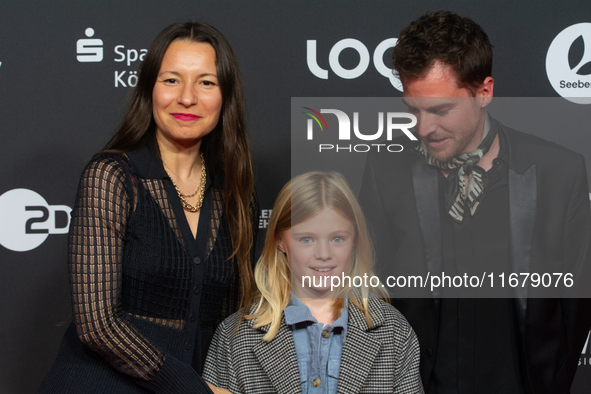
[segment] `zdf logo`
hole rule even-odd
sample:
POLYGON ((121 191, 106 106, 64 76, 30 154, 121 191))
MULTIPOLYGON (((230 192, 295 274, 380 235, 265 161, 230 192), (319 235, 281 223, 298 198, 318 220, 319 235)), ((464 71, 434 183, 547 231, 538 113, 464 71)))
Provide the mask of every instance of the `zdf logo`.
POLYGON ((69 228, 71 207, 63 205, 49 205, 41 195, 31 190, 20 188, 8 191, 0 196, 0 244, 11 251, 24 252, 34 249, 43 243, 50 234, 66 234, 69 228), (66 216, 66 224, 58 227, 58 213, 66 216))
MULTIPOLYGON (((330 51, 328 58, 330 67, 335 74, 344 79, 355 79, 365 73, 369 66, 370 62, 370 54, 368 49, 361 41, 351 38, 347 38, 337 42, 330 51), (344 49, 354 49, 359 55, 360 59, 358 65, 352 69, 346 69, 342 67, 339 60, 339 56, 344 49)), ((403 90, 399 78, 394 74, 392 69, 388 67, 384 64, 383 57, 386 50, 395 46, 397 42, 397 38, 388 38, 380 43, 375 49, 373 55, 373 62, 375 67, 378 72, 389 80, 393 87, 402 92, 403 90)), ((307 40, 307 64, 310 71, 317 77, 321 79, 328 79, 328 70, 323 69, 318 65, 317 58, 317 40, 307 40)))
POLYGON ((546 60, 546 69, 549 81, 558 94, 563 97, 572 102, 580 104, 591 104, 591 23, 579 23, 566 28, 555 37, 548 49, 546 60))
POLYGON ((100 39, 91 39, 94 35, 94 29, 89 27, 85 31, 85 35, 89 38, 85 39, 79 39, 76 44, 77 50, 77 60, 80 62, 101 62, 103 59, 103 41, 100 39))

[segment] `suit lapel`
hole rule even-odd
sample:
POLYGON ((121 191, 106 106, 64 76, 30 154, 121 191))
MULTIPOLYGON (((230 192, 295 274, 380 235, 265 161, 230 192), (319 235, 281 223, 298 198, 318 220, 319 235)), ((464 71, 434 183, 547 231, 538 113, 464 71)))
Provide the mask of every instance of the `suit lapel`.
MULTIPOLYGON (((536 168, 532 165, 529 169, 522 174, 520 174, 512 170, 509 171, 509 183, 510 247, 512 267, 512 272, 519 273, 529 273, 530 269, 533 237, 535 223, 537 198, 536 177, 536 168)), ((513 289, 516 299, 516 303, 521 331, 524 332, 525 313, 527 306, 527 287, 518 286, 513 289)))
MULTIPOLYGON (((527 146, 517 139, 517 134, 514 130, 508 129, 491 117, 491 127, 498 127, 500 132, 506 137, 509 161, 509 215, 510 227, 509 231, 511 264, 512 272, 519 273, 529 273, 530 269, 537 207, 537 195, 536 166, 529 160, 527 146)), ((515 303, 520 331, 523 337, 525 330, 525 320, 527 305, 528 288, 519 286, 514 289, 515 303)))
MULTIPOLYGON (((424 160, 415 159, 411 166, 411 172, 413 184, 413 189, 419 225, 424 250, 424 254, 427 270, 433 274, 437 274, 441 273, 442 267, 442 245, 440 215, 439 206, 438 171, 427 166, 424 160)), ((441 294, 438 288, 433 291, 433 295, 436 299, 441 294)))
MULTIPOLYGON (((291 330, 285 323, 284 318, 282 318, 282 323, 278 333, 270 342, 260 341, 253 349, 253 351, 263 369, 271 381, 275 390, 279 393, 301 393, 301 385, 296 352, 291 330)), ((265 331, 269 326, 258 328, 265 331)))

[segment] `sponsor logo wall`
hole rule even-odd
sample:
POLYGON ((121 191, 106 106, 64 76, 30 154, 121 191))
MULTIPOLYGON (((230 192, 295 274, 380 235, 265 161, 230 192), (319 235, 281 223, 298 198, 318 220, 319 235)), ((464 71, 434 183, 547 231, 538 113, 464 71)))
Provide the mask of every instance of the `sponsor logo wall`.
MULTIPOLYGON (((144 2, 124 1, 112 2, 66 0, 61 2, 4 2, 0 7, 0 166, 0 315, 0 393, 34 393, 52 363, 71 314, 66 255, 67 232, 79 177, 87 161, 104 146, 120 121, 132 87, 137 83, 137 70, 154 36, 173 21, 193 19, 211 23, 228 38, 238 58, 244 83, 260 205, 259 245, 264 236, 276 194, 291 175, 290 103, 292 97, 401 97, 401 83, 391 72, 390 55, 399 33, 406 24, 434 6, 421 1, 406 3, 371 1, 304 1, 296 6, 289 2, 272 5, 256 0, 232 3, 212 1, 144 2)), ((439 6, 469 16, 485 28, 495 48, 495 95, 515 97, 564 97, 565 107, 589 103, 591 76, 591 16, 591 4, 583 0, 561 5, 548 1, 538 7, 516 4, 509 13, 503 9, 504 1, 473 5, 459 0, 443 3, 439 6)), ((332 144, 354 143, 337 138, 342 124, 334 111, 344 108, 315 106, 311 101, 298 106, 300 112, 320 113, 331 128, 332 144)), ((591 387, 589 345, 583 351, 573 393, 583 394, 591 387)), ((561 130, 581 153, 591 152, 591 137, 586 124, 575 130, 561 130)), ((324 132, 312 117, 301 113, 302 138, 304 142, 312 121, 312 143, 323 143, 324 132)), ((413 119, 387 118, 388 109, 383 114, 383 137, 387 137, 387 124, 408 123, 413 119)), ((363 128, 365 112, 359 112, 360 134, 370 136, 378 130, 377 116, 373 127, 363 128)), ((347 111, 351 135, 355 136, 353 111, 347 111)), ((372 139, 355 143, 371 146, 372 139)), ((395 135, 405 135, 402 129, 396 129, 395 135)))

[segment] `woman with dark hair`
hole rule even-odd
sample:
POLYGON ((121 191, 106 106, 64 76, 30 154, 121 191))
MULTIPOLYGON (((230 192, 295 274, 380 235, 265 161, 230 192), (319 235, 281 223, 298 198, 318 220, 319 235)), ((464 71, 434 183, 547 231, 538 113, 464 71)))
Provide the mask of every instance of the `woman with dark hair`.
POLYGON ((129 108, 119 129, 103 150, 87 166, 80 181, 69 235, 69 266, 74 318, 64 337, 56 360, 39 391, 43 393, 200 393, 211 391, 200 376, 211 338, 218 323, 244 303, 248 305, 253 284, 252 263, 257 211, 252 164, 244 121, 242 87, 237 63, 231 47, 221 33, 206 23, 174 23, 162 31, 151 45, 141 66, 129 108))

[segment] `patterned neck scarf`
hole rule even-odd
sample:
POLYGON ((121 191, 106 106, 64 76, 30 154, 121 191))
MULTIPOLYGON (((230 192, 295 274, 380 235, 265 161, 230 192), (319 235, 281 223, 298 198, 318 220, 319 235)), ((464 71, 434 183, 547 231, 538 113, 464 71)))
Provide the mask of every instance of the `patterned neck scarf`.
POLYGON ((454 221, 460 223, 463 221, 466 203, 472 216, 475 214, 479 206, 485 195, 486 185, 488 180, 485 170, 476 165, 490 148, 497 134, 496 128, 491 129, 488 113, 486 113, 482 139, 477 149, 468 153, 463 153, 454 157, 448 162, 442 162, 434 158, 428 151, 423 141, 415 150, 424 156, 428 165, 435 166, 441 169, 451 171, 447 178, 445 188, 445 205, 448 212, 454 221), (468 178, 468 187, 466 187, 466 183, 465 174, 468 178))

